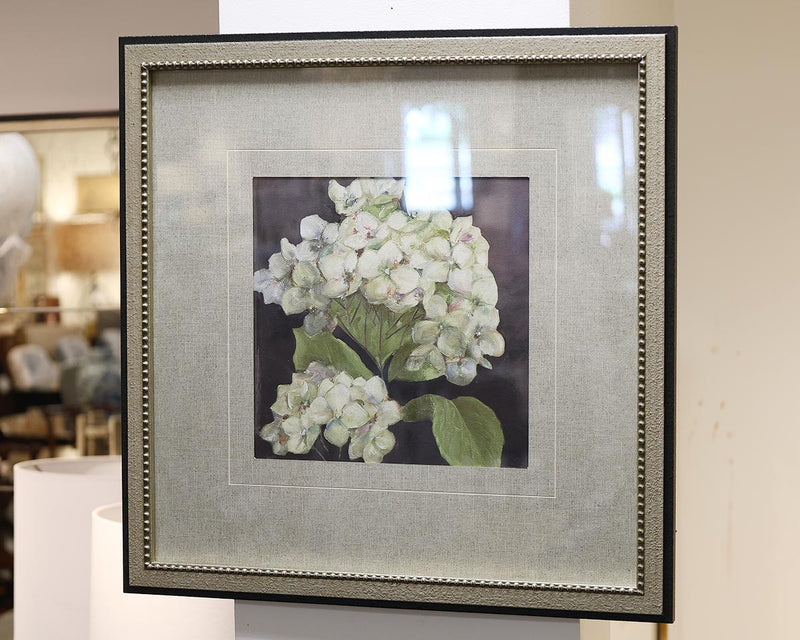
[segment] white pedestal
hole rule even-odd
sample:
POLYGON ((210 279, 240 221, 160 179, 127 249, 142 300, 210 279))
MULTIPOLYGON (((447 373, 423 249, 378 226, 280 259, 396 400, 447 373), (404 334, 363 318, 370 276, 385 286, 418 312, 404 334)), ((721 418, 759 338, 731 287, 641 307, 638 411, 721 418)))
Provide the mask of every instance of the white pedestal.
MULTIPOLYGON (((475 0, 396 0, 392 2, 377 2, 373 0, 349 0, 345 2, 326 0, 305 0, 301 2, 264 2, 260 0, 219 0, 220 33, 267 33, 333 31, 388 31, 392 30, 569 27, 569 0, 544 0, 534 3, 524 3, 513 0, 486 2, 475 0)), ((457 638, 461 640, 580 640, 579 620, 386 609, 237 601, 235 605, 236 640, 327 640, 333 638, 346 638, 350 640, 407 640, 411 638, 457 638)))

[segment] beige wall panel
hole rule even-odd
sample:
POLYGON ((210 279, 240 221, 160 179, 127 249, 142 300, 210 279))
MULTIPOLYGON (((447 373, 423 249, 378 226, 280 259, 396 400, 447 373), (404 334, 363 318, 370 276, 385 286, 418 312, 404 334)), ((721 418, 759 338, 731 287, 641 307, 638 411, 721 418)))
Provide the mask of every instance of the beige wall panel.
POLYGON ((218 0, 1 0, 0 9, 0 116, 118 110, 118 37, 122 35, 150 35, 218 32, 218 0))

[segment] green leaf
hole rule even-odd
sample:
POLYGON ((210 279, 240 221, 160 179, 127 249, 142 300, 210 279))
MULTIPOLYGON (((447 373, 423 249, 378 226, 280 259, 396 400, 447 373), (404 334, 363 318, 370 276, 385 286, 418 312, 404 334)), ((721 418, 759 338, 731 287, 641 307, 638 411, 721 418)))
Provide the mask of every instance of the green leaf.
POLYGON ((296 344, 293 360, 296 371, 304 371, 313 360, 347 373, 353 377, 363 377, 368 380, 374 375, 362 361, 356 352, 341 340, 326 332, 319 333, 314 336, 309 336, 303 328, 296 328, 294 332, 296 344))
POLYGON ((504 437, 500 423, 492 409, 473 397, 459 397, 452 401, 437 395, 428 394, 413 400, 406 404, 403 410, 403 420, 409 422, 429 420, 433 423, 433 433, 441 454, 448 463, 455 466, 500 467, 501 455, 504 443, 504 437))
POLYGON ((379 368, 383 367, 388 358, 410 339, 413 323, 422 316, 422 309, 418 306, 401 313, 394 313, 383 306, 370 304, 361 293, 355 293, 342 300, 335 300, 331 310, 340 328, 364 348, 368 352, 379 368))
POLYGON ((405 368, 405 362, 412 352, 418 345, 412 341, 408 341, 396 351, 390 363, 388 371, 388 377, 389 381, 395 380, 412 381, 418 382, 431 380, 440 377, 442 374, 434 367, 427 363, 418 370, 413 371, 405 368))

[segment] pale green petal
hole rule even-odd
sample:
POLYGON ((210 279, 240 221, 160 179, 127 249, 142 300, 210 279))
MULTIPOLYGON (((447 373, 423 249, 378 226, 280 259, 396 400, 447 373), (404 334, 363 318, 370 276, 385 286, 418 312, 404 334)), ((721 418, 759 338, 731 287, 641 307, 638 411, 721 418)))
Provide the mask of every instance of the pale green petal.
POLYGON ((363 388, 366 383, 366 381, 363 377, 359 376, 352 380, 351 387, 351 394, 355 394, 357 392, 361 392, 363 395, 363 388))
POLYGON ((293 287, 286 290, 282 296, 281 305, 285 313, 289 315, 300 313, 308 308, 307 302, 308 296, 306 291, 297 287, 293 287))
POLYGON ((298 435, 302 432, 303 428, 302 421, 300 417, 296 416, 290 416, 283 421, 282 426, 283 431, 289 436, 298 435))
POLYGON ((352 439, 351 440, 348 450, 349 459, 356 459, 362 457, 365 447, 369 442, 369 434, 367 433, 352 439))
POLYGON ((281 431, 280 426, 280 422, 276 420, 263 426, 259 432, 261 438, 268 442, 275 442, 279 439, 281 431))
POLYGON ((281 254, 287 262, 292 263, 296 260, 296 249, 293 244, 289 242, 286 238, 282 238, 280 242, 281 254))
POLYGON ((430 259, 424 252, 417 250, 405 251, 405 247, 404 250, 407 256, 409 264, 416 269, 423 269, 430 259))
POLYGON ((317 396, 308 408, 307 413, 311 420, 317 424, 325 424, 333 418, 333 413, 324 397, 317 396))
POLYGON ((333 386, 330 390, 325 393, 325 398, 335 415, 340 415, 344 407, 350 399, 350 394, 349 387, 339 383, 333 386))
POLYGON ((286 391, 281 391, 282 388, 289 385, 280 385, 278 388, 278 393, 277 398, 270 408, 275 416, 285 416, 289 414, 290 408, 287 402, 287 398, 286 391))
POLYGON ((402 416, 402 411, 400 405, 395 401, 391 400, 387 400, 380 403, 379 408, 381 422, 387 426, 394 424, 400 420, 402 416))
POLYGON ((300 231, 301 237, 305 240, 314 240, 320 238, 328 223, 319 216, 317 215, 311 215, 303 218, 300 222, 300 231))
POLYGON ((328 254, 319 260, 318 265, 320 271, 327 281, 338 279, 343 277, 345 270, 345 260, 344 256, 333 254, 328 254))
POLYGON ((472 216, 464 216, 460 217, 456 217, 453 221, 450 234, 450 238, 453 244, 468 241, 461 238, 465 231, 470 229, 472 226, 472 216))
POLYGON ((448 262, 440 261, 431 261, 424 265, 422 273, 422 276, 434 282, 446 282, 450 273, 450 265, 448 262))
POLYGON ((470 300, 459 295, 455 295, 452 300, 448 306, 448 309, 450 312, 461 311, 471 315, 474 310, 474 306, 470 300))
POLYGON ((444 231, 450 231, 453 221, 452 215, 447 211, 437 211, 431 214, 431 221, 434 226, 444 231))
POLYGON ((463 333, 466 333, 472 321, 471 315, 464 311, 458 310, 448 312, 443 320, 443 321, 447 326, 455 328, 459 330, 463 333))
POLYGON ((350 273, 354 273, 356 268, 358 259, 358 255, 355 251, 340 247, 336 246, 337 250, 344 253, 342 253, 344 261, 343 269, 345 274, 350 273))
POLYGON ((358 233, 356 229, 354 228, 352 233, 342 234, 342 230, 340 228, 340 241, 346 246, 352 249, 357 250, 363 249, 368 244, 369 240, 365 235, 358 233))
POLYGON ((261 293, 264 303, 267 304, 280 303, 284 292, 287 286, 284 281, 273 278, 270 272, 264 268, 254 273, 254 291, 261 293))
POLYGON ((296 258, 298 262, 302 262, 314 264, 318 259, 320 251, 320 246, 317 240, 313 241, 303 240, 296 246, 296 258))
POLYGON ((299 434, 291 435, 286 443, 286 447, 290 453, 301 455, 309 452, 313 443, 309 444, 303 436, 299 434))
POLYGON ((333 378, 336 383, 343 385, 348 388, 353 385, 353 379, 350 375, 345 372, 340 372, 333 378))
POLYGON ((330 305, 330 299, 326 296, 316 290, 316 287, 308 292, 307 302, 309 309, 320 311, 326 310, 330 305))
POLYGON ((423 305, 428 318, 442 318, 447 312, 447 304, 442 296, 434 294, 425 301, 423 305))
POLYGON ((494 276, 492 272, 486 265, 476 264, 471 267, 473 281, 481 280, 485 278, 494 279, 494 276))
POLYGON ((476 376, 477 370, 475 361, 471 359, 465 358, 460 361, 448 363, 446 367, 445 373, 447 380, 455 384, 463 386, 472 382, 476 376))
POLYGON ((327 426, 324 432, 324 436, 327 441, 336 446, 339 447, 343 446, 349 438, 349 430, 342 424, 340 420, 332 420, 327 426))
POLYGON ((321 291, 327 298, 338 298, 343 297, 350 293, 351 285, 345 279, 333 279, 327 281, 322 287, 321 291))
POLYGON ((435 370, 441 374, 445 371, 446 362, 444 356, 438 348, 433 348, 430 352, 427 357, 428 364, 432 366, 435 370))
POLYGON ((404 364, 405 368, 410 371, 416 371, 422 368, 425 363, 429 349, 435 349, 434 345, 422 345, 422 346, 415 348, 411 353, 404 364))
POLYGON ((499 312, 494 306, 480 305, 473 310, 473 318, 478 326, 485 329, 496 329, 499 323, 499 312))
POLYGON ((504 339, 500 333, 494 330, 488 330, 481 333, 478 339, 478 344, 483 354, 496 357, 503 355, 505 348, 505 344, 504 339))
POLYGON ((277 279, 285 278, 291 271, 291 265, 284 257, 281 253, 275 253, 270 257, 268 262, 270 274, 277 279))
POLYGON ((396 297, 390 297, 383 303, 389 310, 395 313, 401 313, 406 310, 414 307, 418 305, 421 298, 421 293, 416 288, 407 294, 396 297))
POLYGON ((369 415, 365 409, 357 402, 350 402, 343 408, 341 418, 342 423, 349 429, 357 429, 364 425, 369 419, 369 415))
POLYGON ((378 276, 363 285, 363 291, 368 300, 373 303, 382 303, 388 298, 394 287, 391 279, 385 276, 378 276))
POLYGON ((292 280, 297 287, 309 288, 321 280, 321 274, 315 265, 310 262, 300 262, 295 267, 292 273, 292 280))
POLYGON ((326 244, 333 244, 338 237, 339 225, 335 223, 327 223, 320 237, 322 241, 326 244))
POLYGON ((334 180, 329 180, 328 195, 331 200, 335 202, 345 200, 347 193, 347 189, 334 180))
POLYGON ((417 271, 411 267, 406 265, 401 265, 391 270, 390 277, 396 287, 397 291, 401 294, 406 294, 416 288, 419 282, 419 275, 417 271))
POLYGON ((496 283, 493 277, 491 278, 484 278, 473 283, 472 290, 473 296, 483 304, 491 306, 496 305, 498 298, 498 291, 496 283))
POLYGON ((388 394, 385 384, 381 378, 377 376, 375 376, 368 380, 364 386, 365 392, 369 401, 374 404, 378 404, 386 399, 388 394))
POLYGON ((403 253, 395 243, 390 240, 383 245, 378 252, 378 257, 382 266, 393 266, 398 263, 403 259, 403 253))
POLYGON ((358 260, 356 272, 361 278, 367 279, 374 278, 379 275, 382 261, 377 251, 365 250, 358 260))
POLYGON ((423 320, 416 323, 415 324, 412 329, 412 339, 418 344, 433 344, 439 336, 440 330, 438 321, 423 320))
POLYGON ((287 454, 288 452, 285 442, 279 441, 272 442, 272 448, 273 454, 283 456, 287 454))
POLYGON ((370 440, 364 447, 362 454, 364 461, 371 464, 382 462, 385 455, 391 451, 395 444, 395 439, 393 434, 386 429, 370 440))
POLYGON ((355 224, 358 233, 364 235, 375 235, 381 225, 378 219, 366 212, 360 212, 355 218, 355 224))
POLYGON ((465 352, 467 344, 467 339, 463 332, 457 329, 449 327, 445 327, 441 332, 437 340, 436 344, 439 350, 446 356, 451 357, 462 356, 465 352))
POLYGON ((472 274, 471 270, 458 268, 451 270, 447 283, 448 281, 448 286, 455 292, 468 297, 472 292, 472 274))
POLYGON ((394 434, 387 429, 382 429, 375 433, 371 443, 381 451, 384 455, 390 451, 395 446, 396 440, 394 434))
POLYGON ((457 244, 454 248, 452 254, 453 259, 458 266, 462 268, 467 268, 475 263, 475 254, 466 244, 457 244))
POLYGON ((438 260, 448 260, 451 256, 451 247, 449 241, 442 237, 434 237, 427 241, 425 245, 425 249, 427 253, 438 260))
POLYGON ((409 220, 408 216, 404 212, 400 211, 396 211, 390 214, 386 220, 386 224, 392 229, 396 231, 403 229, 409 220))

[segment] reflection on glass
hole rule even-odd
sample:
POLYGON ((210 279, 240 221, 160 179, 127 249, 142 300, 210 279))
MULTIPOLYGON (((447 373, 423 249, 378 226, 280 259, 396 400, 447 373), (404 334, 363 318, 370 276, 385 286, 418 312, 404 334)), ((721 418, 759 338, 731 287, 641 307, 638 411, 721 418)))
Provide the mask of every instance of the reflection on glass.
POLYGON ((473 205, 471 173, 471 151, 460 111, 456 106, 441 103, 408 108, 404 120, 404 156, 406 184, 405 199, 408 210, 452 210, 456 209, 471 210, 473 205), (454 178, 462 175, 460 181, 454 178))
POLYGON ((596 177, 598 187, 609 197, 608 216, 602 221, 600 240, 603 246, 611 246, 613 234, 624 231, 630 233, 635 231, 636 221, 635 211, 628 211, 625 204, 627 192, 635 186, 636 171, 634 124, 632 114, 613 105, 609 105, 598 110, 596 117, 595 147, 596 177))

